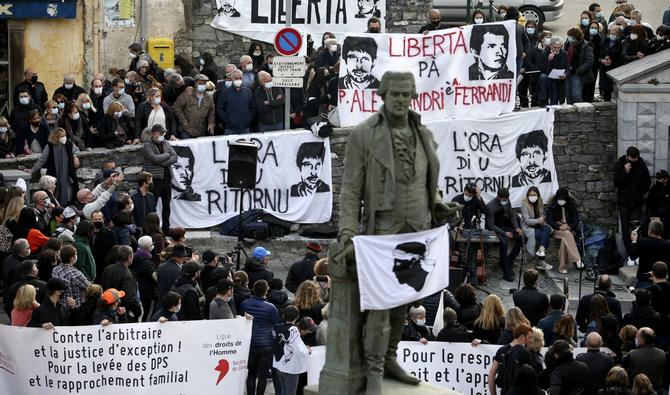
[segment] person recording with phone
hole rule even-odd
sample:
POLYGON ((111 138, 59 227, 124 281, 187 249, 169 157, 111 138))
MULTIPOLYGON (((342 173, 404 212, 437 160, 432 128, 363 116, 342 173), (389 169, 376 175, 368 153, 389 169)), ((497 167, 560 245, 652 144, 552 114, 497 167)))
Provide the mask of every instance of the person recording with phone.
POLYGON ((661 235, 663 235, 664 227, 660 220, 652 220, 649 225, 648 232, 648 238, 640 238, 637 227, 632 230, 630 236, 631 244, 632 248, 630 258, 634 260, 639 258, 639 264, 636 275, 637 281, 635 288, 648 288, 652 286, 651 273, 653 265, 657 262, 665 262, 670 256, 670 242, 663 240, 661 235))
MULTIPOLYGON (((464 237, 469 238, 476 236, 475 239, 479 239, 481 232, 480 219, 482 215, 487 216, 488 210, 486 205, 481 197, 481 190, 475 183, 467 183, 462 194, 456 195, 452 200, 453 203, 457 203, 463 207, 461 212, 462 218, 459 227, 464 237)), ((468 256, 465 259, 470 279, 476 286, 477 280, 477 269, 476 250, 475 243, 466 248, 468 256)))

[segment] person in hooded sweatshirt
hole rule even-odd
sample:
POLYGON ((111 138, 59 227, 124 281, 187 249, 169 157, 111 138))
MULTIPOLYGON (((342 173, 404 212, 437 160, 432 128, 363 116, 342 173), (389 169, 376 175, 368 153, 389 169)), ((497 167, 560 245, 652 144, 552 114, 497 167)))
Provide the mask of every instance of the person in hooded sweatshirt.
POLYGON ((274 274, 267 266, 269 262, 270 251, 269 251, 264 248, 259 246, 254 249, 245 264, 244 270, 248 276, 248 285, 251 290, 257 280, 265 280, 269 283, 274 278, 274 274))
POLYGON ((273 278, 269 283, 270 289, 267 296, 267 301, 273 304, 279 309, 286 307, 290 304, 287 293, 283 289, 283 281, 279 278, 273 278))

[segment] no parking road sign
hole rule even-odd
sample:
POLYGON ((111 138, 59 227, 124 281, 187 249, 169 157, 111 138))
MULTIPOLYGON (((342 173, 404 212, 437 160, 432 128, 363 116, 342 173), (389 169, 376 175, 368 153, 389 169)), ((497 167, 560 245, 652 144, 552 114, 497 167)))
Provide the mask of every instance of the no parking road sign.
POLYGON ((294 28, 287 27, 282 29, 276 34, 275 38, 274 43, 276 50, 280 55, 287 56, 292 56, 298 53, 302 45, 302 37, 300 33, 294 28))

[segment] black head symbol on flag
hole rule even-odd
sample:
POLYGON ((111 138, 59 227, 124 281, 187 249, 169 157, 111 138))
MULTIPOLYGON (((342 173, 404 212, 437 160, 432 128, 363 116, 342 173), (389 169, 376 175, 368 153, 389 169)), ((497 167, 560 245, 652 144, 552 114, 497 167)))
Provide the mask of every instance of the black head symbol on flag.
POLYGON ((426 244, 419 242, 405 242, 397 245, 393 252, 394 262, 393 271, 400 284, 406 284, 418 291, 422 290, 429 272, 425 271, 422 265, 425 257, 426 249, 426 244))

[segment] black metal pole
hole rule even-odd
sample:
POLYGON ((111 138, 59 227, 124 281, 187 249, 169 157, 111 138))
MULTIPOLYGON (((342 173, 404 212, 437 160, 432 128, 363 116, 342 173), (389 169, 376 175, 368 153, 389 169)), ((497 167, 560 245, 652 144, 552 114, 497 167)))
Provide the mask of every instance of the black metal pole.
POLYGON ((243 196, 244 188, 240 188, 240 192, 239 196, 240 200, 238 218, 238 233, 236 250, 237 254, 236 259, 236 271, 240 271, 241 261, 242 237, 242 223, 243 201, 243 196))

